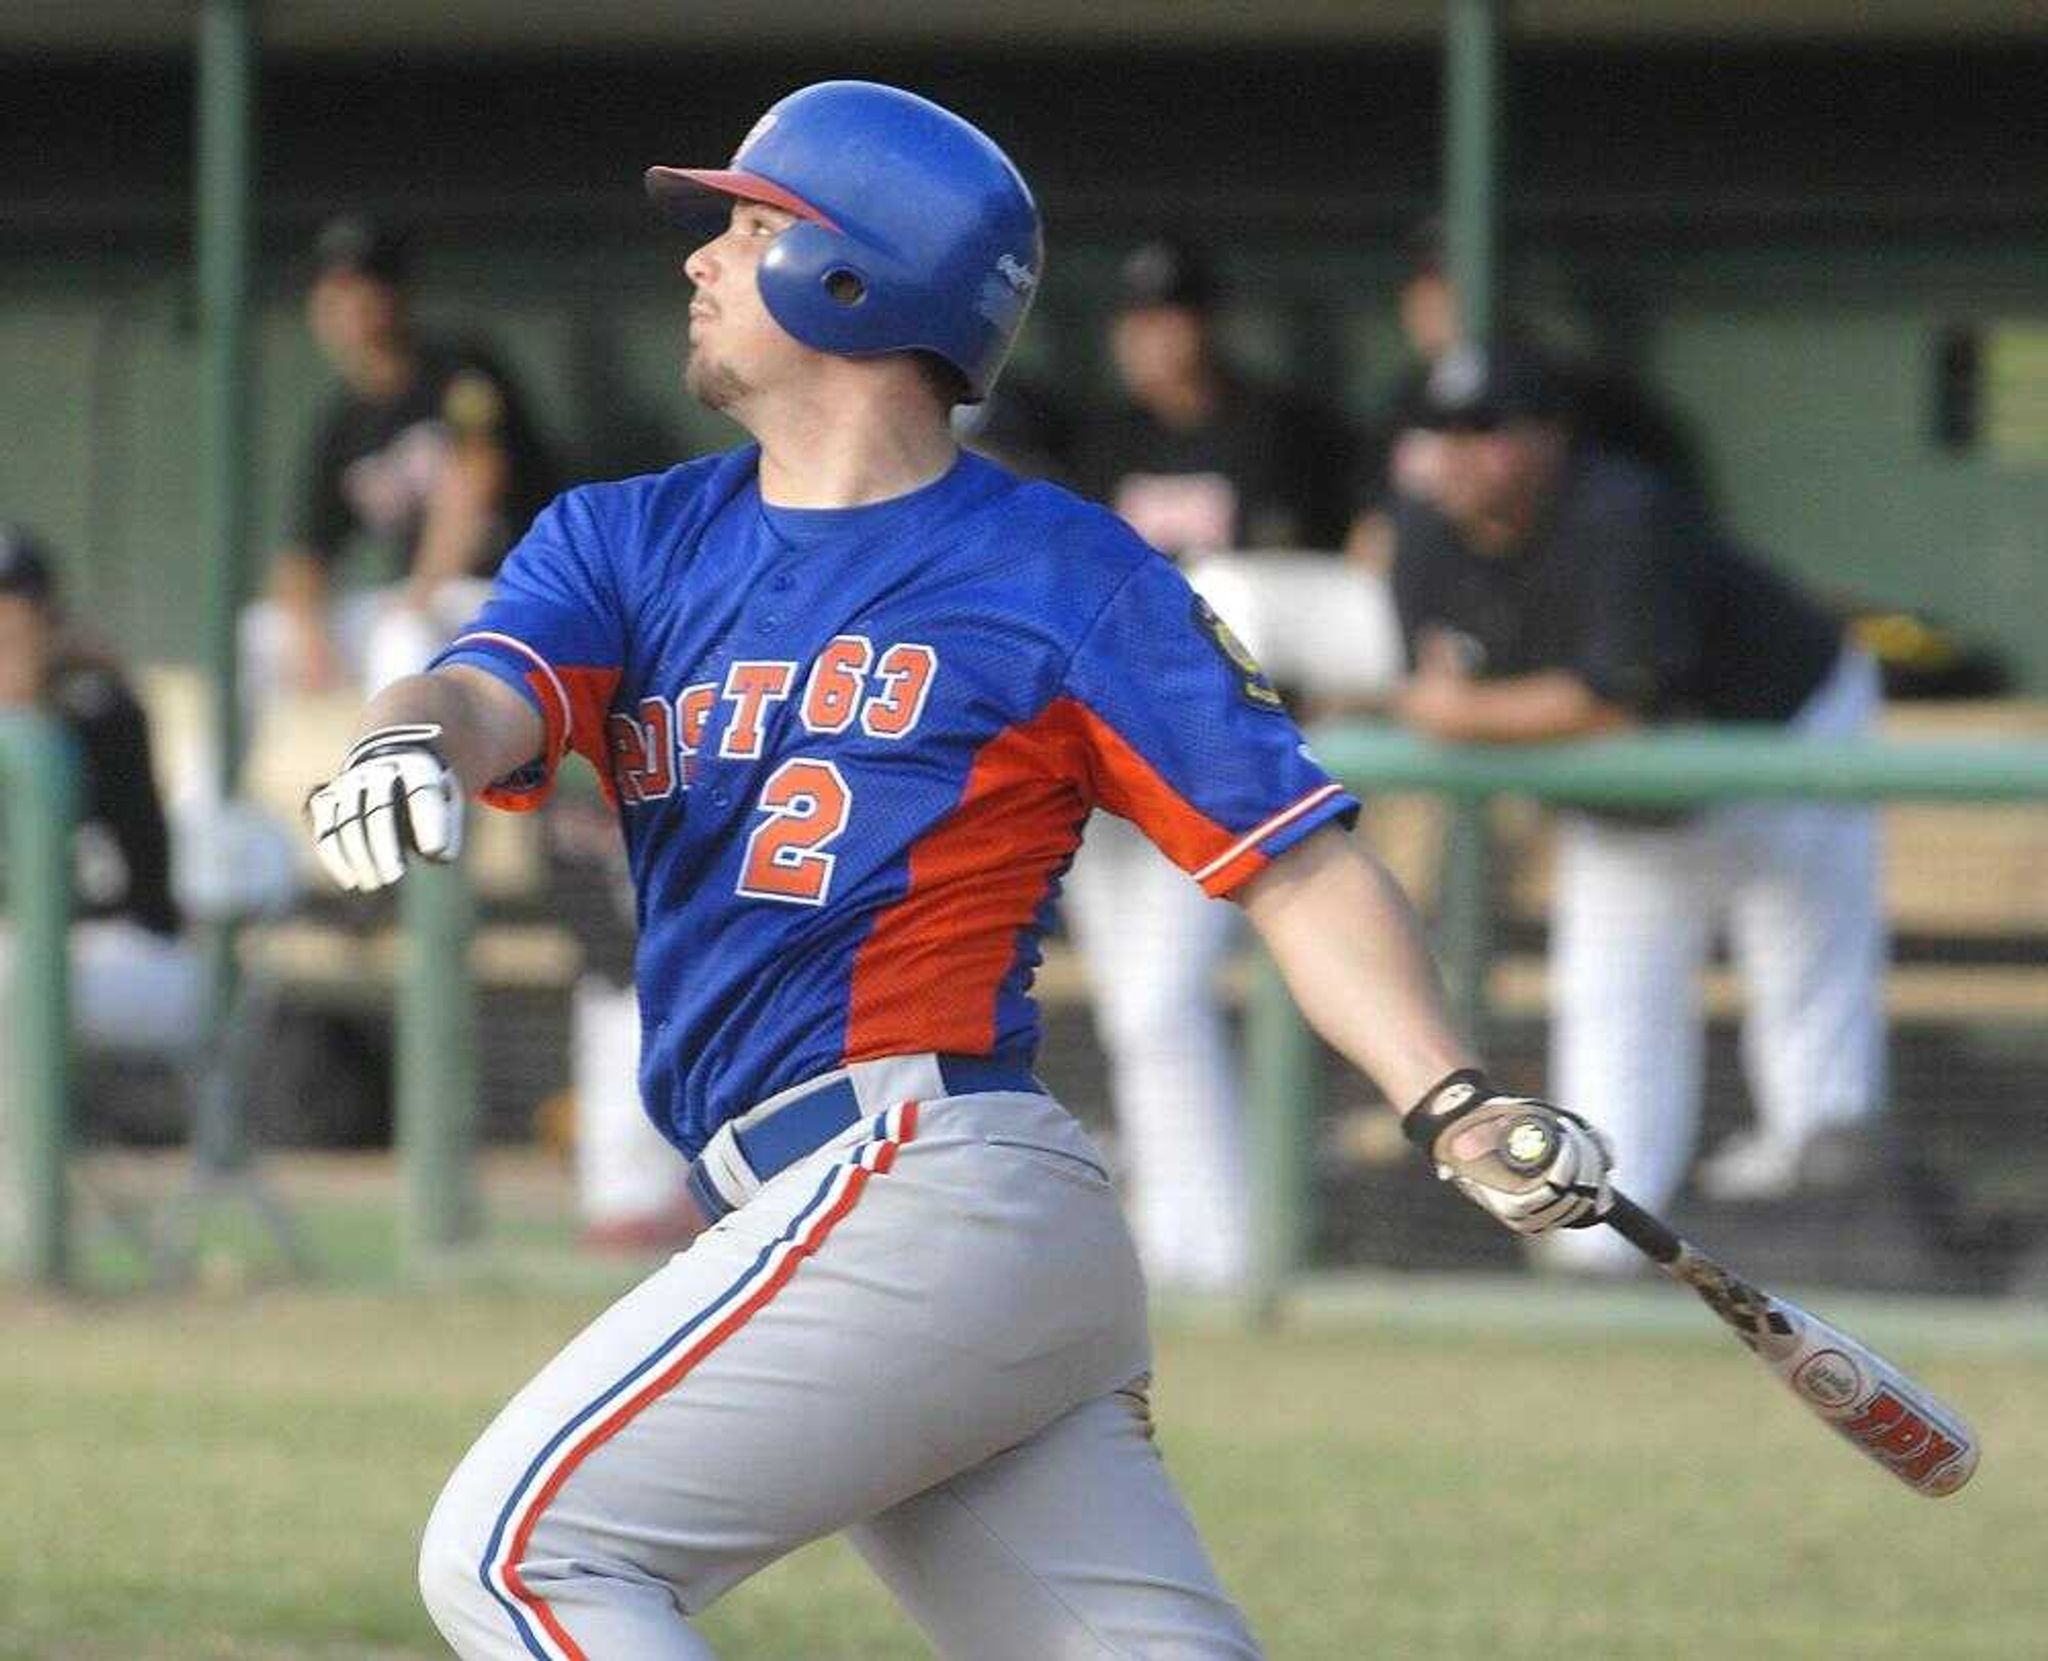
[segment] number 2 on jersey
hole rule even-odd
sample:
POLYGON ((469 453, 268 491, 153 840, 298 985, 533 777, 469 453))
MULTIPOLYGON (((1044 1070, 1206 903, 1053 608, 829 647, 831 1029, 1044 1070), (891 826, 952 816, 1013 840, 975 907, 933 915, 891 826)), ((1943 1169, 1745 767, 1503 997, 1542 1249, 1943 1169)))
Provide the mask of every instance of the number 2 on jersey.
POLYGON ((798 757, 777 766, 762 788, 758 807, 769 816, 750 833, 737 892, 752 898, 812 906, 825 904, 837 856, 825 851, 846 829, 852 811, 852 792, 836 766, 829 761, 798 757))
MULTIPOLYGON (((852 792, 835 763, 797 756, 776 767, 762 787, 756 810, 768 816, 749 834, 737 892, 746 897, 816 907, 826 904, 837 856, 826 850, 846 831, 852 811, 852 792)), ((894 643, 878 653, 868 636, 849 634, 834 636, 810 668, 796 712, 811 737, 837 736, 857 725, 867 737, 895 741, 908 737, 922 721, 939 660, 932 646, 915 642, 894 643)), ((736 662, 728 672, 726 697, 738 700, 735 721, 720 746, 720 756, 755 756, 763 748, 764 703, 779 704, 794 684, 795 664, 736 662)))

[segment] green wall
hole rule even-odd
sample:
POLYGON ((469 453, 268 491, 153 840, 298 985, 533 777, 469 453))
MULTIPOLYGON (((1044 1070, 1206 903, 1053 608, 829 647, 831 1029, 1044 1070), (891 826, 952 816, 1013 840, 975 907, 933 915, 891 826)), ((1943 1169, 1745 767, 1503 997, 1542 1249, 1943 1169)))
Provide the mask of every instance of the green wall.
POLYGON ((2048 247, 1938 254, 1908 249, 1830 257, 1811 251, 1700 259, 1670 282, 1655 308, 1644 366, 1697 417, 1727 513, 1739 531, 1817 587, 1862 601, 1924 609, 1997 648, 2035 694, 2048 690, 2048 467, 2000 461, 1982 442, 1960 452, 1943 447, 1934 434, 1939 340, 1953 326, 2019 321, 2048 324, 2048 247))

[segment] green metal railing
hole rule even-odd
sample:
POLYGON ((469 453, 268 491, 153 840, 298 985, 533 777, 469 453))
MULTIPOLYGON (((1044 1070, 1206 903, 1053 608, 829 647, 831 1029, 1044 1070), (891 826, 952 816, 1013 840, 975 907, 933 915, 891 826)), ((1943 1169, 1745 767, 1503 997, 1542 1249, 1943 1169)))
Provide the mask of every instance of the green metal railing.
POLYGON ((69 844, 75 811, 76 762, 71 741, 61 726, 38 715, 0 715, 0 788, 6 793, 0 826, 5 835, 9 923, 13 939, 10 1039, 13 1051, 5 1107, 13 1118, 11 1133, 0 1140, 15 1153, 16 1168, 7 1174, 19 1196, 21 1223, 17 1269, 22 1277, 46 1287, 62 1286, 69 1277, 66 1165, 69 1142, 68 1098, 70 1082, 68 932, 71 908, 69 844))
POLYGON ((482 1211, 475 1170, 475 1141, 479 1104, 475 988, 469 962, 476 907, 463 865, 415 867, 401 886, 405 935, 396 1024, 395 1137, 401 1188, 400 1246, 404 1265, 413 1274, 429 1273, 447 1251, 473 1240, 482 1230, 482 1211))
POLYGON ((1798 737, 1773 726, 1674 728, 1654 734, 1541 746, 1454 746, 1431 743, 1394 729, 1334 725, 1316 733, 1314 747, 1326 769, 1370 790, 1422 790, 1463 798, 1521 795, 1558 803, 1680 809, 1738 797, 1793 797, 1841 800, 1911 799, 1965 801, 2022 801, 2048 797, 2048 743, 2010 740, 1960 741, 1820 740, 1798 737))
MULTIPOLYGON (((1440 745, 1388 728, 1343 724, 1313 734, 1314 749, 1326 769, 1366 797, 1391 792, 1427 793, 1446 797, 1452 813, 1439 906, 1438 946, 1454 1008, 1469 1031, 1483 1031, 1492 916, 1485 824, 1486 805, 1497 796, 1520 796, 1560 805, 1685 809, 1741 798, 2019 802, 2048 800, 2048 743, 2033 741, 1818 741, 1770 727, 1693 728, 1576 743, 1519 747, 1440 745)), ((1255 1217, 1254 1306, 1270 1313, 1299 1265, 1308 1233, 1314 1122, 1321 1092, 1316 1072, 1318 1049, 1271 966, 1264 965, 1246 1037, 1255 1217)))

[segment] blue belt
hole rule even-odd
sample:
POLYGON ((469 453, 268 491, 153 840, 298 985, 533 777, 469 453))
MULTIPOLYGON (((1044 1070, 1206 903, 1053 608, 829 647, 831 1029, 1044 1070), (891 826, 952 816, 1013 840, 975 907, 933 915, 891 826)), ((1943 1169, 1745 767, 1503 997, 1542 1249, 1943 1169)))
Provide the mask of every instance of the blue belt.
MULTIPOLYGON (((863 1109, 852 1074, 844 1069, 724 1124, 691 1164, 686 1178, 688 1191, 708 1223, 726 1215, 779 1172, 835 1139, 873 1109, 863 1109)), ((1021 1062, 1008 1058, 941 1054, 934 1056, 945 1097, 997 1092, 1044 1094, 1044 1087, 1021 1062)))

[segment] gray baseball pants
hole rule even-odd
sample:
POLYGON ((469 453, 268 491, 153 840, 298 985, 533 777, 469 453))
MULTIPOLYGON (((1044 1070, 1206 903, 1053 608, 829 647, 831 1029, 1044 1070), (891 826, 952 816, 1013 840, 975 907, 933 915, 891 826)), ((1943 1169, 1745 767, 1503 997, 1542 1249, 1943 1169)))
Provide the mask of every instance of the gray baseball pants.
POLYGON ((1150 1437, 1144 1398, 1149 1361, 1141 1275, 1097 1149, 1050 1097, 1002 1092, 918 1100, 898 1092, 931 1076, 909 1059, 854 1068, 865 1119, 779 1175, 592 1323, 515 1396, 462 1461, 436 1504, 421 1552, 421 1585, 433 1618, 457 1653, 474 1661, 679 1661, 713 1654, 689 1620, 729 1588, 803 1542, 843 1530, 942 1654, 974 1661, 1255 1657, 1259 1651, 1216 1577, 1150 1437))

